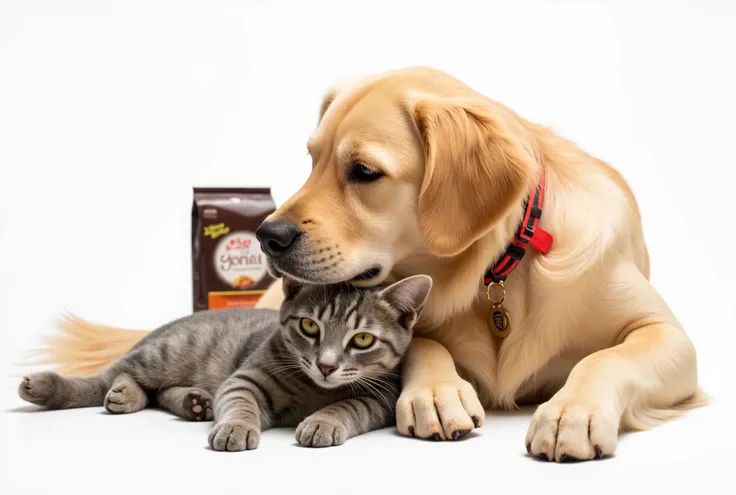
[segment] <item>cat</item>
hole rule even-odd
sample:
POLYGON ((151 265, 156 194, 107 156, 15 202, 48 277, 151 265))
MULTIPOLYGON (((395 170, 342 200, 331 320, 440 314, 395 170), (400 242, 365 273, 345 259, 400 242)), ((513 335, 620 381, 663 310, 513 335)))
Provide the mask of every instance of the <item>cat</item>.
POLYGON ((50 371, 24 376, 18 392, 25 401, 52 409, 103 406, 111 413, 133 413, 146 407, 149 402, 192 422, 215 420, 207 441, 215 451, 240 451, 258 448, 261 432, 271 427, 296 426, 296 441, 303 446, 320 447, 340 445, 351 437, 395 424, 395 405, 400 389, 400 364, 412 338, 412 329, 431 290, 432 278, 418 274, 385 287, 359 288, 348 285, 312 286, 284 279, 285 299, 280 310, 237 308, 199 312, 167 324, 149 334, 120 359, 90 377, 64 377, 50 371))

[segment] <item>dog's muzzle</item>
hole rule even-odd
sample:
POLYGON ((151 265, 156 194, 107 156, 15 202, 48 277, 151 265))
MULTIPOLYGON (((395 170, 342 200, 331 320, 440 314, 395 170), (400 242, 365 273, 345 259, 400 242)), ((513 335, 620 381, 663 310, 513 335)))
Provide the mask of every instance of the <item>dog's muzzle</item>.
POLYGON ((301 232, 295 223, 285 220, 273 220, 263 222, 256 232, 256 236, 261 245, 261 249, 271 258, 277 258, 281 256, 287 255, 294 245, 296 240, 301 234, 301 232))

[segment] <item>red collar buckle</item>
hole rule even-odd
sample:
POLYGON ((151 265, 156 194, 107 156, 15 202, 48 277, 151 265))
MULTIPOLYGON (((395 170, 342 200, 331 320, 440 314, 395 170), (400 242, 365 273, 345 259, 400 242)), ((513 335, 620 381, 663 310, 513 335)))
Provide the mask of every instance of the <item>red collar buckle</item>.
POLYGON ((484 284, 496 283, 504 281, 520 262, 526 251, 527 246, 530 245, 543 254, 547 254, 553 243, 553 236, 538 226, 542 213, 546 183, 546 170, 542 167, 540 178, 533 191, 525 202, 525 214, 512 242, 507 248, 503 256, 484 274, 484 284))

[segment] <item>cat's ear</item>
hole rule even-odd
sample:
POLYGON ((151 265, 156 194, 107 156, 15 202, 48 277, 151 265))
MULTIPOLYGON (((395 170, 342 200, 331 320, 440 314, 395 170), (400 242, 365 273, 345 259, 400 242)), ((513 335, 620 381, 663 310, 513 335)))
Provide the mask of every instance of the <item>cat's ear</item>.
POLYGON ((296 296, 303 287, 302 283, 283 275, 282 280, 282 287, 285 299, 290 299, 296 296))
POLYGON ((426 275, 415 275, 401 280, 384 289, 379 293, 379 297, 391 305, 394 309, 398 310, 401 316, 399 322, 407 328, 411 328, 416 321, 422 308, 428 297, 432 287, 432 278, 426 275))

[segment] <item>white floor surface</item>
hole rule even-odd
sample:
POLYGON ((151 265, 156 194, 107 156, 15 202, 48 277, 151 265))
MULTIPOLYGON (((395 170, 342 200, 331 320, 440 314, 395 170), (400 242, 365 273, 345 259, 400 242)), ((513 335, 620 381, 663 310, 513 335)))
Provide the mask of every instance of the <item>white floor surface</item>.
POLYGON ((523 442, 531 412, 488 415, 485 426, 463 441, 439 443, 402 438, 391 428, 352 439, 340 447, 313 450, 296 446, 291 429, 277 429, 264 433, 258 450, 239 453, 220 453, 209 450, 206 443, 209 424, 189 423, 153 409, 125 416, 112 416, 100 408, 40 412, 33 406, 25 406, 15 393, 16 381, 5 381, 0 396, 0 454, 2 470, 0 493, 12 495, 50 494, 65 486, 65 493, 85 494, 180 493, 352 494, 473 493, 584 493, 588 494, 661 493, 721 494, 735 493, 730 468, 735 460, 733 443, 722 431, 732 420, 733 403, 718 401, 708 408, 690 412, 683 418, 647 432, 622 435, 615 458, 579 464, 558 464, 542 462, 527 456, 523 442))

